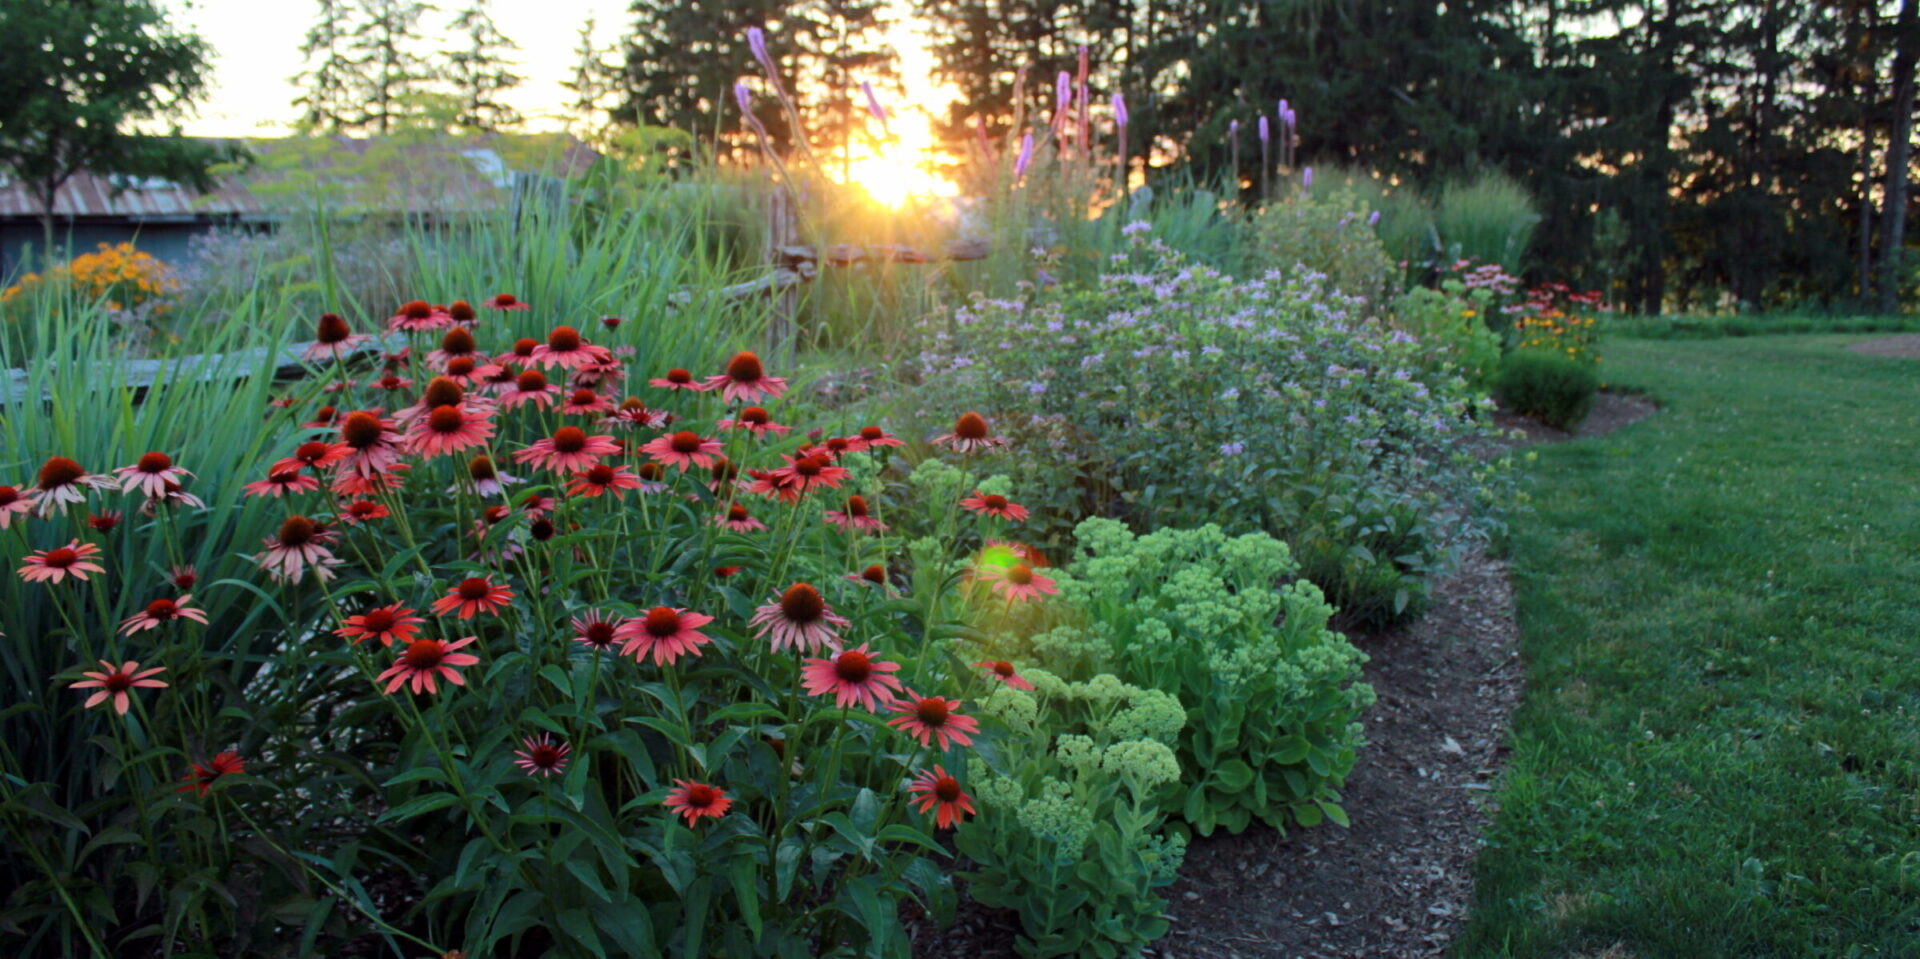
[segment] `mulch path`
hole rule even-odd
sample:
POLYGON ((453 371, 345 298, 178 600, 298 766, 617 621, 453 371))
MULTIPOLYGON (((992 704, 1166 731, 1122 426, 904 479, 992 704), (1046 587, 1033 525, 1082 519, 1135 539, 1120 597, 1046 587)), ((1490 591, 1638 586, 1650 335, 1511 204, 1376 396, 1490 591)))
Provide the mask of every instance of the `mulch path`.
POLYGON ((1872 355, 1909 358, 1920 358, 1920 333, 1895 335, 1850 345, 1847 349, 1854 352, 1872 355))
POLYGON ((1495 419, 1501 426, 1519 430, 1526 435, 1522 445, 1557 442, 1603 435, 1652 415, 1659 407, 1644 397, 1629 394, 1603 391, 1596 395, 1594 406, 1587 418, 1573 431, 1561 430, 1528 418, 1506 413, 1497 413, 1495 419))

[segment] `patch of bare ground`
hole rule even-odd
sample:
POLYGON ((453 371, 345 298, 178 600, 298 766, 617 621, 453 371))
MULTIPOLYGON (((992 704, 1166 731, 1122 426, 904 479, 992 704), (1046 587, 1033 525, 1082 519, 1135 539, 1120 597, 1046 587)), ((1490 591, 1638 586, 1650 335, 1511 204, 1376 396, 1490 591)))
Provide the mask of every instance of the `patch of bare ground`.
POLYGON ((1846 348, 1853 352, 1881 356, 1909 358, 1920 358, 1920 333, 1911 333, 1890 336, 1853 344, 1846 348))
POLYGON ((1632 394, 1603 391, 1596 395, 1594 406, 1587 418, 1575 430, 1569 431, 1546 425, 1530 418, 1508 413, 1495 414, 1498 425, 1521 431, 1525 435, 1520 445, 1559 442, 1604 435, 1653 415, 1659 407, 1647 398, 1632 394))

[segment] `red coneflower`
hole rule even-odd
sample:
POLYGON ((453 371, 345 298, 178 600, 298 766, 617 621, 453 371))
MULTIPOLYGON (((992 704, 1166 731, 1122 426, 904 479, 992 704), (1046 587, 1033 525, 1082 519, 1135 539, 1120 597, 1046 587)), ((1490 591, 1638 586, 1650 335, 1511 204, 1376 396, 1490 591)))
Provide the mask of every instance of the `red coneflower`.
POLYGON ((597 650, 608 650, 619 638, 617 625, 596 611, 588 611, 584 617, 572 617, 570 620, 574 633, 573 641, 597 650))
POLYGON ((478 366, 471 377, 464 381, 494 396, 501 396, 510 391, 517 381, 518 371, 509 366, 488 363, 478 366))
POLYGON ((394 414, 393 418, 397 429, 409 428, 441 406, 455 406, 471 408, 475 413, 490 414, 494 411, 492 402, 484 397, 469 396, 466 387, 453 377, 435 376, 427 384, 419 397, 414 403, 394 414))
POLYGON ((888 725, 902 729, 911 735, 923 746, 930 746, 930 739, 937 741, 939 750, 946 751, 953 745, 968 746, 972 743, 971 734, 978 732, 978 720, 957 713, 962 701, 938 696, 921 697, 909 688, 902 698, 892 704, 891 709, 901 715, 888 721, 888 725))
POLYGON ((461 404, 436 406, 427 415, 415 421, 406 437, 407 444, 415 454, 427 458, 454 454, 478 446, 483 446, 494 433, 494 428, 488 416, 461 404))
POLYGON ((454 326, 443 335, 440 348, 429 353, 427 357, 427 363, 431 368, 442 369, 451 361, 457 358, 472 359, 476 354, 478 346, 471 332, 465 326, 454 326))
POLYGON ((442 329, 453 324, 453 318, 444 309, 433 306, 422 300, 412 300, 401 306, 393 317, 389 318, 389 331, 403 331, 410 332, 442 329))
POLYGON ((512 382, 513 374, 500 366, 471 357, 456 357, 448 361, 442 372, 444 376, 466 386, 491 392, 494 384, 512 382))
POLYGON ((389 472, 402 458, 401 438, 393 422, 381 418, 372 411, 357 411, 346 416, 341 422, 340 431, 342 443, 349 448, 348 454, 335 465, 338 474, 352 473, 367 476, 389 472))
POLYGON ((558 501, 553 497, 543 495, 536 491, 529 491, 521 499, 519 508, 531 517, 536 517, 554 510, 558 501))
POLYGON ((794 584, 768 604, 758 608, 749 622, 749 627, 755 627, 755 637, 769 640, 773 650, 796 648, 811 651, 824 646, 839 647, 838 629, 850 625, 848 620, 836 614, 812 585, 802 582, 794 584))
POLYGON ((707 487, 717 496, 727 491, 729 486, 736 485, 740 467, 724 454, 715 457, 707 487))
POLYGON ((192 589, 197 583, 198 576, 196 568, 192 565, 170 567, 168 577, 169 581, 177 591, 184 592, 192 589))
POLYGON ((792 430, 791 426, 771 422, 770 415, 764 408, 757 406, 750 406, 741 410, 736 417, 721 419, 718 424, 719 429, 742 429, 750 431, 754 436, 761 436, 766 434, 783 435, 792 430))
POLYGON ((223 776, 243 773, 247 763, 237 750, 228 750, 213 757, 206 766, 195 763, 191 764, 191 771, 180 778, 187 784, 177 788, 177 792, 197 792, 198 797, 203 798, 223 776))
POLYGON ((563 414, 574 415, 603 414, 611 411, 612 407, 607 398, 589 389, 578 389, 568 395, 562 407, 563 414))
POLYGON ((658 666, 670 666, 683 655, 701 656, 700 647, 712 641, 698 629, 714 621, 712 616, 677 608, 656 606, 641 617, 627 619, 619 626, 619 634, 624 642, 620 653, 633 656, 637 662, 643 661, 650 655, 658 666))
POLYGON ((735 532, 746 532, 767 529, 766 524, 751 515, 744 505, 736 504, 729 504, 725 512, 718 514, 714 517, 714 523, 735 532))
POLYGON ((186 594, 175 599, 161 598, 153 600, 140 612, 122 622, 120 631, 124 636, 155 628, 174 619, 187 619, 204 625, 208 622, 205 612, 188 606, 192 595, 186 594))
POLYGON ((912 782, 908 792, 918 795, 909 801, 920 813, 935 812, 936 828, 950 828, 976 812, 970 796, 963 791, 958 781, 936 763, 932 771, 922 771, 912 782))
POLYGON ((300 582, 307 567, 312 566, 317 577, 323 581, 335 577, 330 567, 340 563, 325 545, 336 535, 305 516, 294 515, 283 521, 276 536, 262 540, 268 551, 253 557, 276 581, 300 582))
POLYGON ((378 639, 383 646, 390 647, 396 644, 406 645, 415 638, 426 621, 415 614, 415 610, 396 604, 371 609, 362 614, 347 617, 344 626, 334 630, 339 637, 350 639, 355 646, 368 639, 378 639))
POLYGON ((849 452, 867 452, 879 447, 896 447, 905 446, 904 441, 898 439, 877 426, 865 426, 856 435, 847 439, 849 452))
POLYGON ((512 386, 499 393, 502 407, 510 410, 529 403, 541 409, 550 409, 560 392, 559 388, 550 384, 544 372, 530 369, 519 372, 512 386))
POLYGON ((889 527, 870 515, 870 508, 864 497, 859 495, 848 496, 844 511, 827 511, 824 515, 825 521, 845 532, 885 532, 889 527))
POLYGON ((787 380, 765 375, 760 358, 752 352, 741 351, 729 362, 724 373, 707 378, 699 387, 704 391, 721 389, 724 403, 751 402, 764 398, 779 399, 787 390, 787 380))
POLYGON ((307 475, 296 469, 277 469, 266 479, 245 484, 243 488, 245 495, 251 497, 263 496, 273 498, 308 492, 319 489, 320 483, 318 479, 307 475))
POLYGON ((124 519, 124 513, 117 510, 105 510, 91 515, 88 519, 88 524, 91 529, 101 532, 109 532, 118 526, 124 519))
POLYGON ((806 692, 810 695, 834 694, 837 707, 845 708, 857 703, 872 712, 879 712, 883 706, 890 705, 903 688, 898 679, 891 674, 899 669, 898 664, 873 658, 866 644, 857 648, 840 652, 830 659, 808 659, 804 661, 802 677, 806 692))
POLYGON ((437 615, 446 615, 457 610, 459 619, 467 619, 483 611, 491 615, 497 615, 500 608, 509 604, 514 595, 509 586, 492 584, 486 577, 472 577, 463 580, 449 589, 447 595, 434 601, 430 609, 437 615))
POLYGON ((663 805, 685 818, 688 826, 692 828, 702 816, 717 818, 725 815, 733 803, 722 790, 705 784, 683 779, 674 779, 675 786, 663 801, 663 805))
POLYGON ((73 683, 69 688, 80 689, 92 688, 96 690, 86 700, 83 708, 92 708, 111 698, 115 711, 123 716, 130 707, 129 690, 136 688, 166 688, 169 683, 151 678, 165 671, 164 666, 141 670, 138 661, 126 661, 118 667, 102 659, 99 664, 106 669, 102 672, 83 672, 84 679, 73 683))
POLYGON ((575 329, 565 326, 560 326, 551 331, 545 343, 534 347, 529 360, 542 366, 556 366, 566 369, 573 369, 592 362, 603 362, 611 357, 610 352, 601 347, 588 344, 575 329))
POLYGON ((302 352, 302 359, 309 362, 315 362, 325 359, 337 360, 355 351, 372 337, 353 333, 345 320, 335 313, 323 313, 316 322, 314 341, 302 352))
POLYGON ((334 465, 347 457, 352 449, 343 443, 330 443, 323 441, 309 441, 302 444, 289 456, 275 462, 269 469, 269 474, 290 470, 312 469, 317 472, 334 465))
POLYGON ((345 504, 339 511, 338 517, 349 525, 356 526, 362 523, 389 517, 391 512, 382 504, 368 499, 356 499, 345 504))
POLYGON ((750 481, 745 483, 746 493, 761 495, 771 498, 776 498, 785 503, 795 503, 801 498, 798 491, 789 487, 784 477, 768 471, 750 469, 746 471, 750 481))
POLYGON ((1004 496, 996 494, 984 494, 976 489, 971 496, 960 501, 959 505, 963 508, 980 515, 995 517, 1015 522, 1025 521, 1028 517, 1030 511, 1025 507, 1011 502, 1004 496))
POLYGON ((478 325, 478 315, 473 306, 463 299, 457 299, 448 305, 446 310, 448 314, 456 324, 471 328, 478 325))
POLYGON ((526 311, 531 309, 530 305, 517 299, 512 293, 498 293, 484 302, 484 306, 499 311, 526 311))
POLYGON ((104 573, 104 568, 91 561, 100 551, 99 547, 74 539, 66 546, 44 551, 36 551, 23 559, 23 565, 17 573, 26 582, 49 581, 55 583, 61 582, 70 574, 77 579, 84 581, 89 579, 88 573, 104 573))
POLYGON ((983 670, 983 675, 990 680, 1001 682, 1010 687, 1023 690, 1031 690, 1035 688, 1033 684, 1019 675, 1012 664, 1006 661, 981 661, 972 665, 983 670))
POLYGON ((340 414, 336 407, 329 405, 320 408, 315 414, 313 420, 301 424, 301 429, 333 429, 337 427, 337 421, 340 414))
POLYGON ((533 352, 541 345, 539 340, 531 338, 519 338, 510 351, 501 354, 495 358, 495 362, 504 365, 511 365, 523 369, 532 365, 533 352))
POLYGON ((744 567, 737 565, 730 566, 717 566, 713 568, 712 573, 716 578, 725 579, 730 578, 740 573, 744 567))
POLYGON ((629 429, 638 428, 660 428, 666 426, 671 420, 671 415, 665 411, 650 409, 637 397, 627 397, 611 415, 601 421, 605 425, 625 427, 629 429))
POLYGON ((663 377, 649 379, 649 385, 654 387, 667 389, 699 391, 703 388, 695 382, 690 371, 682 368, 673 368, 663 377))
POLYGON ((569 495, 596 498, 610 492, 616 499, 623 498, 623 490, 643 488, 644 483, 640 478, 631 474, 626 466, 613 467, 603 463, 576 474, 567 491, 569 495))
POLYGON ((66 457, 54 456, 45 461, 38 474, 37 491, 33 501, 43 519, 57 513, 63 514, 68 504, 84 503, 86 496, 85 488, 112 489, 121 485, 112 476, 103 474, 90 474, 76 461, 66 457))
POLYGON ((830 459, 817 455, 795 457, 782 454, 782 458, 789 464, 769 472, 769 480, 777 486, 782 493, 797 497, 818 488, 837 488, 850 474, 846 469, 832 464, 830 459))
POLYGON ((599 463, 601 457, 618 454, 619 449, 610 435, 588 435, 578 427, 566 426, 559 429, 549 438, 539 440, 514 454, 514 462, 523 464, 528 463, 563 475, 584 471, 599 463))
POLYGON ((395 392, 412 388, 412 380, 396 375, 390 374, 367 382, 367 386, 371 388, 395 392))
POLYGON ((469 636, 450 643, 424 638, 411 641, 392 667, 381 673, 375 681, 390 680, 384 691, 391 694, 404 684, 410 684, 412 693, 437 693, 436 676, 454 685, 466 685, 457 668, 478 664, 479 660, 475 655, 453 652, 475 642, 477 637, 469 636))
POLYGON ((553 743, 550 734, 543 733, 537 738, 530 736, 523 739, 524 749, 515 751, 517 765, 530 776, 547 777, 564 773, 571 750, 571 743, 553 743))
POLYGON ((714 456, 720 452, 722 445, 718 440, 704 438, 691 431, 681 431, 659 437, 641 446, 639 451, 647 454, 665 466, 676 466, 684 473, 691 465, 709 469, 714 464, 714 456))
POLYGON ((189 471, 176 466, 166 454, 159 452, 149 452, 142 455, 135 464, 117 468, 113 471, 120 476, 123 490, 128 493, 140 492, 153 497, 164 496, 167 482, 179 483, 182 478, 194 475, 189 471))
POLYGON ((985 418, 976 412, 967 412, 958 417, 950 433, 935 438, 932 442, 936 445, 944 445, 956 452, 965 454, 1005 446, 1005 440, 991 435, 989 425, 985 418))
POLYGON ((981 569, 978 574, 981 579, 991 585, 992 590, 1011 602, 1037 600, 1043 595, 1057 594, 1059 590, 1053 579, 1037 573, 1026 563, 1016 563, 1007 567, 990 566, 981 569))
POLYGON ((23 517, 33 510, 35 493, 30 490, 21 490, 12 486, 0 485, 0 531, 6 530, 17 517, 23 517))

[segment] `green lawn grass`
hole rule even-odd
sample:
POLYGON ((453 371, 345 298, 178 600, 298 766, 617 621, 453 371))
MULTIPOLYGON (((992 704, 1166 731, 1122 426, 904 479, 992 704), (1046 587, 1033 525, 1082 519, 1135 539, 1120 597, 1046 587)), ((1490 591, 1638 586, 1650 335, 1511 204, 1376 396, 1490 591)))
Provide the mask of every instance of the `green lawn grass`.
POLYGON ((1606 375, 1618 384, 1646 389, 1665 406, 1660 415, 1611 436, 1539 449, 1533 511, 1519 519, 1512 547, 1529 687, 1513 731, 1514 754, 1479 866, 1474 919, 1456 947, 1456 956, 1763 957, 1920 956, 1920 361, 1855 355, 1840 348, 1864 337, 1820 335, 1688 342, 1610 341, 1606 375))

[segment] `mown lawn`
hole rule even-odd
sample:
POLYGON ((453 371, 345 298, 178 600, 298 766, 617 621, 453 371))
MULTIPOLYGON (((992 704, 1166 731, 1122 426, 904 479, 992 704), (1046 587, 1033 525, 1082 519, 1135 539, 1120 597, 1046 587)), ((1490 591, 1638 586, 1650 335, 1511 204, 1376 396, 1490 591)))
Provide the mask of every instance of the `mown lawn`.
POLYGON ((1479 867, 1475 915, 1456 956, 1761 957, 1920 956, 1920 361, 1862 356, 1840 349, 1860 336, 1809 336, 1681 342, 1615 341, 1605 347, 1609 380, 1649 390, 1666 406, 1662 414, 1608 437, 1539 449, 1533 511, 1520 519, 1512 548, 1530 689, 1515 722, 1513 761, 1479 867))

